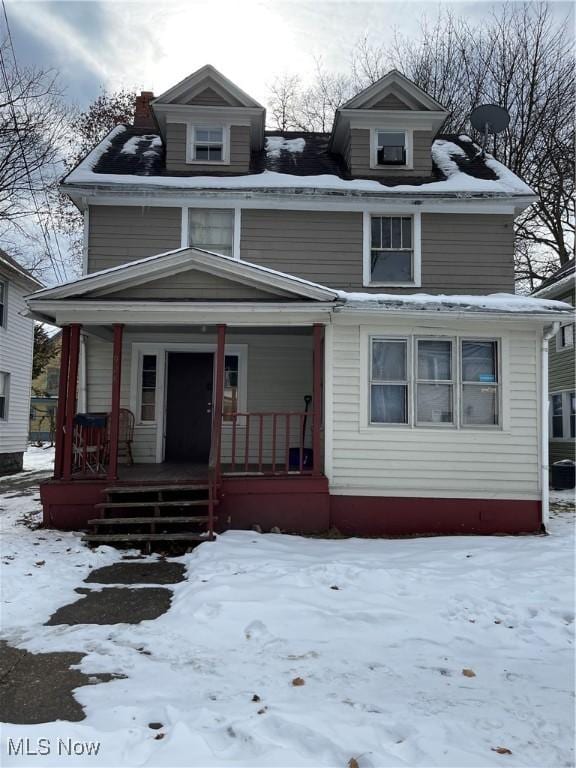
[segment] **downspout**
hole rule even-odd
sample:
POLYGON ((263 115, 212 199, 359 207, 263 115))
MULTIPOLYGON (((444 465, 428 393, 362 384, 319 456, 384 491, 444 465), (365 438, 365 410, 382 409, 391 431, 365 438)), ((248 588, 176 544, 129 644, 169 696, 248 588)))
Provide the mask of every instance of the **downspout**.
POLYGON ((541 345, 541 377, 540 428, 541 444, 540 448, 541 464, 541 517, 542 526, 546 529, 549 519, 549 419, 548 415, 549 407, 548 362, 549 340, 557 334, 561 323, 557 321, 543 330, 541 345))

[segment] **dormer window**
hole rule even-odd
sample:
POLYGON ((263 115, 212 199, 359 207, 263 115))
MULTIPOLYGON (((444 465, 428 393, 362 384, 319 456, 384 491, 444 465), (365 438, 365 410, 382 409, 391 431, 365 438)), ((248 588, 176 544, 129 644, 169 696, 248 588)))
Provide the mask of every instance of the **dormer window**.
POLYGON ((220 125, 209 126, 199 125, 189 126, 190 143, 189 148, 189 162, 202 164, 223 163, 228 162, 227 151, 227 127, 220 125))
POLYGON ((395 132, 383 131, 377 130, 377 164, 382 166, 387 165, 406 165, 406 157, 407 153, 406 146, 406 136, 405 132, 395 132))

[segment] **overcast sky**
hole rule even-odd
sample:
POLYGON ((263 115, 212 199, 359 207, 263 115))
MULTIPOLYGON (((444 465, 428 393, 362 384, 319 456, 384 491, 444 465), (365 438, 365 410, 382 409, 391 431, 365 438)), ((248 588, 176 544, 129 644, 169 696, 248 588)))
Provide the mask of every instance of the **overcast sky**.
MULTIPOLYGON (((97 95, 102 86, 112 89, 124 86, 153 91, 157 95, 206 63, 211 63, 259 101, 265 102, 269 85, 277 74, 297 72, 305 79, 311 77, 316 57, 322 57, 328 69, 346 71, 353 42, 365 35, 378 42, 390 40, 396 29, 409 36, 416 35, 423 16, 434 17, 441 5, 433 0, 418 2, 380 0, 376 2, 319 0, 163 0, 131 2, 78 0, 33 2, 26 0, 7 0, 6 7, 17 56, 22 64, 33 64, 60 70, 69 98, 84 105, 97 95)), ((441 4, 476 24, 490 11, 493 2, 470 1, 441 4)), ((573 3, 559 1, 550 4, 556 16, 567 17, 573 3)))

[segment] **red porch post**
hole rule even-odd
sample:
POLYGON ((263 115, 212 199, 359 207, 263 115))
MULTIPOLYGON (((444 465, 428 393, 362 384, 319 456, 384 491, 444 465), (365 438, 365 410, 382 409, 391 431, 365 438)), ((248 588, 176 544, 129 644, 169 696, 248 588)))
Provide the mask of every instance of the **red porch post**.
POLYGON ((313 460, 312 475, 320 475, 322 463, 320 458, 321 450, 321 432, 322 410, 322 348, 324 332, 324 327, 320 324, 314 324, 313 329, 313 339, 314 343, 313 352, 313 428, 312 440, 313 460))
POLYGON ((66 326, 62 329, 60 370, 57 409, 55 431, 55 446, 54 477, 59 479, 62 475, 63 467, 64 441, 64 433, 69 365, 70 339, 70 327, 66 326))
POLYGON ((219 481, 221 469, 221 436, 223 412, 223 404, 225 360, 226 325, 220 323, 217 327, 216 371, 213 411, 214 416, 213 421, 213 432, 212 436, 214 443, 214 450, 212 453, 212 458, 216 471, 216 479, 219 481))
POLYGON ((123 325, 116 323, 113 327, 113 356, 112 379, 112 391, 110 425, 110 433, 109 437, 110 443, 108 471, 108 480, 116 480, 118 476, 118 446, 119 436, 120 402, 121 376, 122 354, 123 325))
POLYGON ((76 408, 78 369, 80 345, 80 337, 81 325, 73 323, 70 327, 69 348, 69 360, 64 421, 64 446, 62 460, 62 477, 66 480, 70 480, 72 474, 74 419, 76 408))

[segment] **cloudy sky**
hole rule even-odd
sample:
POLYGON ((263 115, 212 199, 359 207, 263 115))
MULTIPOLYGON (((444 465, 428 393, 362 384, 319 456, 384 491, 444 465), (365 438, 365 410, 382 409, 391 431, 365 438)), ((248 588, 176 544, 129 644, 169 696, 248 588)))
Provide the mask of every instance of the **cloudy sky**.
MULTIPOLYGON (((205 63, 211 63, 257 99, 264 102, 274 76, 283 72, 298 73, 306 80, 313 73, 315 58, 322 57, 328 69, 346 71, 352 44, 365 35, 378 42, 390 41, 396 29, 407 35, 416 35, 422 17, 434 18, 441 6, 434 0, 409 2, 346 0, 163 0, 128 2, 113 0, 102 2, 88 0, 52 1, 7 0, 6 7, 16 52, 20 62, 60 70, 69 98, 83 105, 96 96, 102 86, 113 89, 124 85, 160 93, 205 63)), ((441 4, 476 24, 491 10, 492 2, 468 1, 441 4)), ((550 3, 555 15, 566 17, 573 3, 559 1, 550 3)))

